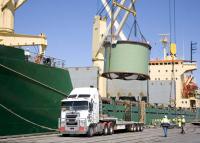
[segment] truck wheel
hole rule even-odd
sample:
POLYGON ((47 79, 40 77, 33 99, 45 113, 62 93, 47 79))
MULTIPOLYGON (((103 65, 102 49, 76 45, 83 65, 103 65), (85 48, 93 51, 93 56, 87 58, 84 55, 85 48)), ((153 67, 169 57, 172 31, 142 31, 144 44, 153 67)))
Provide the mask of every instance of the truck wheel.
POLYGON ((137 129, 136 125, 133 125, 133 132, 136 132, 137 130, 137 129))
POLYGON ((140 131, 140 125, 137 125, 136 128, 137 131, 140 131))
POLYGON ((108 129, 108 134, 111 135, 113 134, 114 130, 112 124, 111 124, 108 129))
POLYGON ((140 125, 140 130, 142 133, 143 129, 143 125, 140 125))
POLYGON ((106 124, 104 127, 103 134, 106 135, 108 134, 108 126, 106 124))
POLYGON ((88 137, 92 137, 94 132, 93 133, 93 128, 90 126, 88 130, 87 135, 88 137))
POLYGON ((134 125, 130 125, 129 130, 131 132, 135 131, 134 130, 134 125))

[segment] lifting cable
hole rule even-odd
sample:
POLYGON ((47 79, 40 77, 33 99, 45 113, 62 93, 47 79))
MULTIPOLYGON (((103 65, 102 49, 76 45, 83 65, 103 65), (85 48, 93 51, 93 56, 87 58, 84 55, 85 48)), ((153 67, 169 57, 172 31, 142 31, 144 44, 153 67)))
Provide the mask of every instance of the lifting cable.
POLYGON ((100 15, 104 12, 105 8, 109 5, 112 0, 109 0, 104 8, 104 6, 100 6, 102 7, 97 11, 96 15, 100 15))
MULTIPOLYGON (((142 33, 139 25, 137 19, 136 15, 135 14, 134 18, 130 31, 128 35, 128 41, 130 38, 134 27, 134 35, 137 39, 137 33, 138 31, 141 37, 141 40, 145 42, 146 43, 147 43, 146 39, 142 33)), ((133 5, 132 3, 132 8, 135 9, 134 3, 133 5)))
POLYGON ((134 27, 134 36, 137 37, 137 32, 139 32, 140 37, 141 35, 141 40, 145 42, 146 43, 147 43, 146 39, 141 31, 140 27, 137 21, 137 20, 136 16, 135 18, 132 25, 128 36, 128 41, 130 38, 134 27))
MULTIPOLYGON (((172 36, 172 17, 171 10, 172 12, 171 4, 171 0, 169 0, 169 18, 170 34, 170 42, 169 42, 170 44, 169 45, 171 50, 172 38, 174 42, 176 45, 176 5, 175 0, 173 0, 173 31, 174 29, 173 34, 173 39, 172 36)), ((170 90, 170 95, 169 99, 170 97, 169 102, 171 106, 172 104, 172 89, 175 91, 173 91, 175 100, 174 103, 176 108, 176 93, 175 89, 176 91, 175 82, 176 84, 175 80, 174 65, 175 67, 174 62, 174 56, 176 55, 171 55, 172 57, 172 68, 171 75, 170 90), (173 88, 174 86, 174 90, 173 88)))

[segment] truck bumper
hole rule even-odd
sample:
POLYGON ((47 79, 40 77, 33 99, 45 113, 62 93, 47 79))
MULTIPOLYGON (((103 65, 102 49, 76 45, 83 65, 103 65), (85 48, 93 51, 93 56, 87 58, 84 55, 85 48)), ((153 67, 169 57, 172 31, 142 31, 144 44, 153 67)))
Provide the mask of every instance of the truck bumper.
POLYGON ((60 127, 59 130, 61 134, 66 134, 77 135, 81 134, 79 135, 83 134, 87 134, 88 129, 85 127, 60 127))

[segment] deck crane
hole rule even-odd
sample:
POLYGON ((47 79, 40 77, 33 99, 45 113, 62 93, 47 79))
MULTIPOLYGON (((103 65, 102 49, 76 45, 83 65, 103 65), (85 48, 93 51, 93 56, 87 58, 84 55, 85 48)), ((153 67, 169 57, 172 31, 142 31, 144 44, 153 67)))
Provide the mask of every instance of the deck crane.
POLYGON ((107 84, 107 79, 101 76, 104 70, 104 60, 105 50, 104 43, 109 40, 113 38, 112 42, 116 42, 118 36, 120 40, 127 40, 127 38, 124 33, 123 30, 124 25, 127 21, 128 17, 131 13, 135 16, 136 15, 136 11, 133 6, 134 5, 136 1, 134 0, 121 0, 119 3, 114 0, 112 0, 112 2, 111 7, 106 0, 101 0, 102 3, 109 17, 110 18, 106 18, 104 17, 99 15, 95 16, 94 20, 93 29, 93 43, 92 56, 93 66, 95 66, 99 68, 99 79, 98 88, 101 96, 106 97, 107 92, 106 89, 107 84), (118 22, 118 18, 121 11, 122 11, 125 10, 124 16, 120 22, 118 22), (115 28, 113 35, 109 35, 113 29, 111 28, 115 28), (128 7, 124 6, 126 2, 129 2, 128 7), (116 11, 112 11, 112 7, 116 7, 116 11))
POLYGON ((14 32, 14 15, 17 9, 18 9, 28 0, 0 0, 0 43, 1 45, 12 46, 39 46, 39 56, 42 57, 44 56, 46 47, 47 47, 47 40, 46 36, 42 33, 36 36, 32 35, 18 34, 14 32))

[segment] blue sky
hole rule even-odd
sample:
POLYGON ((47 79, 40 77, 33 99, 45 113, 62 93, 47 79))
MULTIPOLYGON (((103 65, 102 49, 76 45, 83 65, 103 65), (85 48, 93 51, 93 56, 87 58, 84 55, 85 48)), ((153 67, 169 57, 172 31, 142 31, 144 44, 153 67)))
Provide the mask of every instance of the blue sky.
MULTIPOLYGON (((15 32, 23 34, 32 34, 36 35, 40 33, 45 33, 48 39, 48 46, 46 54, 61 59, 65 59, 67 67, 78 66, 91 66, 92 34, 92 29, 93 19, 100 5, 100 0, 35 0, 28 0, 21 8, 17 10, 15 17, 15 32)), ((169 0, 137 0, 136 6, 137 12, 137 19, 143 34, 150 43, 152 47, 151 56, 152 59, 159 58, 161 59, 163 54, 161 45, 159 41, 160 40, 159 33, 169 33, 169 0)), ((200 58, 199 54, 200 48, 200 18, 199 11, 200 1, 198 0, 176 0, 176 28, 177 50, 177 55, 186 59, 190 59, 190 41, 198 42, 198 49, 194 56, 194 60, 198 61, 198 66, 200 66, 200 58)), ((199 70, 194 73, 198 80, 199 85, 200 83, 199 70)))

